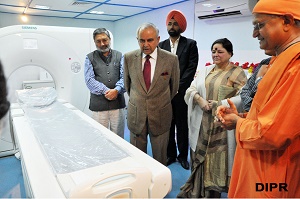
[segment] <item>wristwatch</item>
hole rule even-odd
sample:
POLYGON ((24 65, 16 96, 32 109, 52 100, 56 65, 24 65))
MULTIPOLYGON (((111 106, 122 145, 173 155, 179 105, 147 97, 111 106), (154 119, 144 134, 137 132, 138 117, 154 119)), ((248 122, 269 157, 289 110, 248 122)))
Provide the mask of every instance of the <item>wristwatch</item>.
POLYGON ((260 76, 256 78, 255 83, 257 84, 262 78, 262 76, 260 76))

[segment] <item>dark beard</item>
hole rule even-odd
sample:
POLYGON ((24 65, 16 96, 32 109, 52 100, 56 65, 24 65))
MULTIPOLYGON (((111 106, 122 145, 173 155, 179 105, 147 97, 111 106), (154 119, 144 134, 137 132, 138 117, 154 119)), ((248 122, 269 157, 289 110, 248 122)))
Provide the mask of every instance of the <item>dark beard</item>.
POLYGON ((178 37, 180 35, 180 31, 176 31, 173 29, 172 29, 168 31, 168 34, 172 37, 178 37), (171 32, 171 30, 172 30, 172 31, 171 32))

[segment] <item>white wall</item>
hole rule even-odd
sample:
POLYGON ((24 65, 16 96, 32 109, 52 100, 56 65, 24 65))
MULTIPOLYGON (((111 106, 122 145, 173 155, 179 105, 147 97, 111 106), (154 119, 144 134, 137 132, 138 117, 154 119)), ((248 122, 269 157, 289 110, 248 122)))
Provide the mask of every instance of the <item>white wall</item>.
POLYGON ((206 62, 211 62, 211 55, 210 51, 211 45, 216 39, 226 37, 233 43, 234 55, 230 61, 241 63, 242 64, 246 62, 252 62, 256 63, 267 57, 262 50, 259 49, 258 40, 252 37, 252 16, 245 16, 247 17, 220 19, 211 21, 205 21, 199 20, 197 16, 194 15, 194 1, 192 0, 191 1, 185 2, 147 13, 129 18, 127 19, 115 22, 114 26, 115 32, 114 31, 115 39, 115 49, 116 49, 124 53, 137 49, 139 47, 136 38, 136 31, 139 25, 145 22, 152 22, 159 28, 160 32, 161 40, 168 38, 165 22, 166 17, 169 11, 173 9, 180 9, 185 15, 188 22, 187 30, 182 35, 196 40, 199 51, 199 67, 204 67, 206 62))
MULTIPOLYGON (((200 59, 199 60, 199 67, 204 66, 206 62, 211 62, 211 58, 210 47, 214 40, 221 38, 226 37, 233 43, 234 51, 234 56, 232 57, 232 61, 241 63, 250 62, 256 63, 268 56, 265 56, 263 51, 259 49, 258 39, 252 38, 252 16, 237 18, 220 19, 212 21, 203 21, 194 16, 194 0, 189 1, 174 5, 150 12, 139 15, 115 22, 106 22, 94 20, 69 19, 59 18, 30 16, 29 20, 26 24, 33 25, 42 25, 57 26, 76 27, 93 28, 104 27, 110 30, 114 36, 114 49, 118 50, 125 53, 139 48, 136 38, 136 31, 139 25, 145 22, 152 22, 159 28, 160 32, 161 40, 168 38, 165 22, 168 12, 173 9, 179 9, 184 13, 188 21, 187 30, 182 35, 196 40, 198 45, 200 59)), ((20 20, 20 15, 0 13, 0 28, 5 26, 25 24, 25 23, 20 20)))
POLYGON ((111 22, 92 20, 72 19, 65 18, 45 17, 33 16, 29 16, 28 19, 29 19, 26 23, 21 21, 20 16, 21 15, 13 14, 8 14, 0 13, 0 28, 8 26, 17 25, 38 25, 55 26, 74 27, 91 28, 95 28, 104 27, 108 29, 113 32, 114 30, 114 24, 115 23, 111 22))
MULTIPOLYGON (((221 38, 226 37, 233 43, 234 51, 234 56, 232 57, 232 61, 241 63, 250 62, 256 63, 266 57, 263 51, 259 49, 258 39, 252 38, 252 17, 250 16, 237 18, 220 19, 212 21, 203 21, 194 16, 194 0, 183 2, 184 3, 177 4, 157 10, 114 22, 105 22, 94 20, 66 19, 62 18, 40 17, 30 16, 30 20, 25 24, 36 25, 65 26, 70 27, 80 27, 93 28, 104 27, 110 30, 114 36, 114 49, 118 50, 125 53, 139 48, 136 38, 136 31, 139 25, 145 22, 152 22, 159 28, 160 32, 161 40, 168 38, 168 34, 166 29, 165 20, 168 13, 171 9, 179 9, 184 13, 188 21, 187 30, 182 35, 196 40, 198 46, 200 59, 199 60, 199 67, 203 67, 206 62, 211 62, 211 58, 210 47, 214 40, 221 38)), ((19 15, 0 13, 0 28, 6 26, 24 24, 20 19, 19 15)))
POLYGON ((237 62, 241 64, 247 62, 251 63, 252 62, 257 63, 267 56, 263 52, 259 47, 258 40, 253 38, 252 35, 253 28, 252 21, 252 16, 243 16, 245 17, 234 18, 216 19, 212 21, 205 21, 199 20, 196 16, 195 27, 195 35, 194 39, 198 42, 199 56, 200 54, 199 67, 204 66, 206 62, 212 62, 210 50, 212 43, 217 39, 226 37, 232 42, 233 46, 233 52, 234 54, 230 61, 237 62))
POLYGON ((115 30, 114 34, 115 44, 115 48, 123 53, 125 53, 139 48, 138 43, 136 37, 136 30, 142 23, 146 22, 150 22, 156 25, 160 31, 161 41, 167 39, 169 36, 167 32, 166 23, 165 23, 167 15, 171 9, 176 9, 181 10, 186 16, 188 22, 187 26, 187 30, 182 34, 185 36, 193 39, 194 19, 194 1, 189 1, 179 4, 177 4, 157 10, 132 17, 119 21, 115 22, 114 28, 115 30))

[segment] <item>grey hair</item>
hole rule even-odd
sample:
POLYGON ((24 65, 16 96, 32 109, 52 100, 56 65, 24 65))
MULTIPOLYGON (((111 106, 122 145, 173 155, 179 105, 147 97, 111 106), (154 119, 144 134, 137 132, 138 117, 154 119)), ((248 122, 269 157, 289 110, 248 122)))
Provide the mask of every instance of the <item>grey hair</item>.
POLYGON ((97 28, 93 33, 93 39, 95 40, 96 35, 104 33, 111 39, 110 34, 105 28, 97 28))
MULTIPOLYGON (((300 20, 294 18, 295 26, 298 28, 300 28, 300 20)), ((271 17, 272 18, 278 17, 282 17, 283 15, 269 14, 265 14, 263 15, 267 15, 271 17)))
MULTIPOLYGON (((294 19, 295 23, 295 24, 299 29, 300 27, 300 20, 296 19, 294 19)), ((283 15, 278 15, 270 14, 271 17, 280 17, 283 15)))
POLYGON ((138 27, 137 32, 137 38, 139 38, 139 35, 140 31, 144 30, 148 28, 152 28, 155 29, 157 38, 159 35, 159 30, 153 23, 147 22, 148 23, 144 23, 138 27))

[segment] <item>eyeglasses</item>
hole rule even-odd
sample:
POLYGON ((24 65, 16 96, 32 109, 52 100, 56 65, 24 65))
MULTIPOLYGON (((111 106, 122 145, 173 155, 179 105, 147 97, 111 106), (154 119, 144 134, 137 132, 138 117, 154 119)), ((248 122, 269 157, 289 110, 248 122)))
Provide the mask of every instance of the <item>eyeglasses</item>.
POLYGON ((271 19, 263 21, 264 22, 257 23, 254 25, 253 30, 253 31, 257 31, 258 29, 258 31, 262 28, 270 21, 275 18, 271 18, 271 19))

